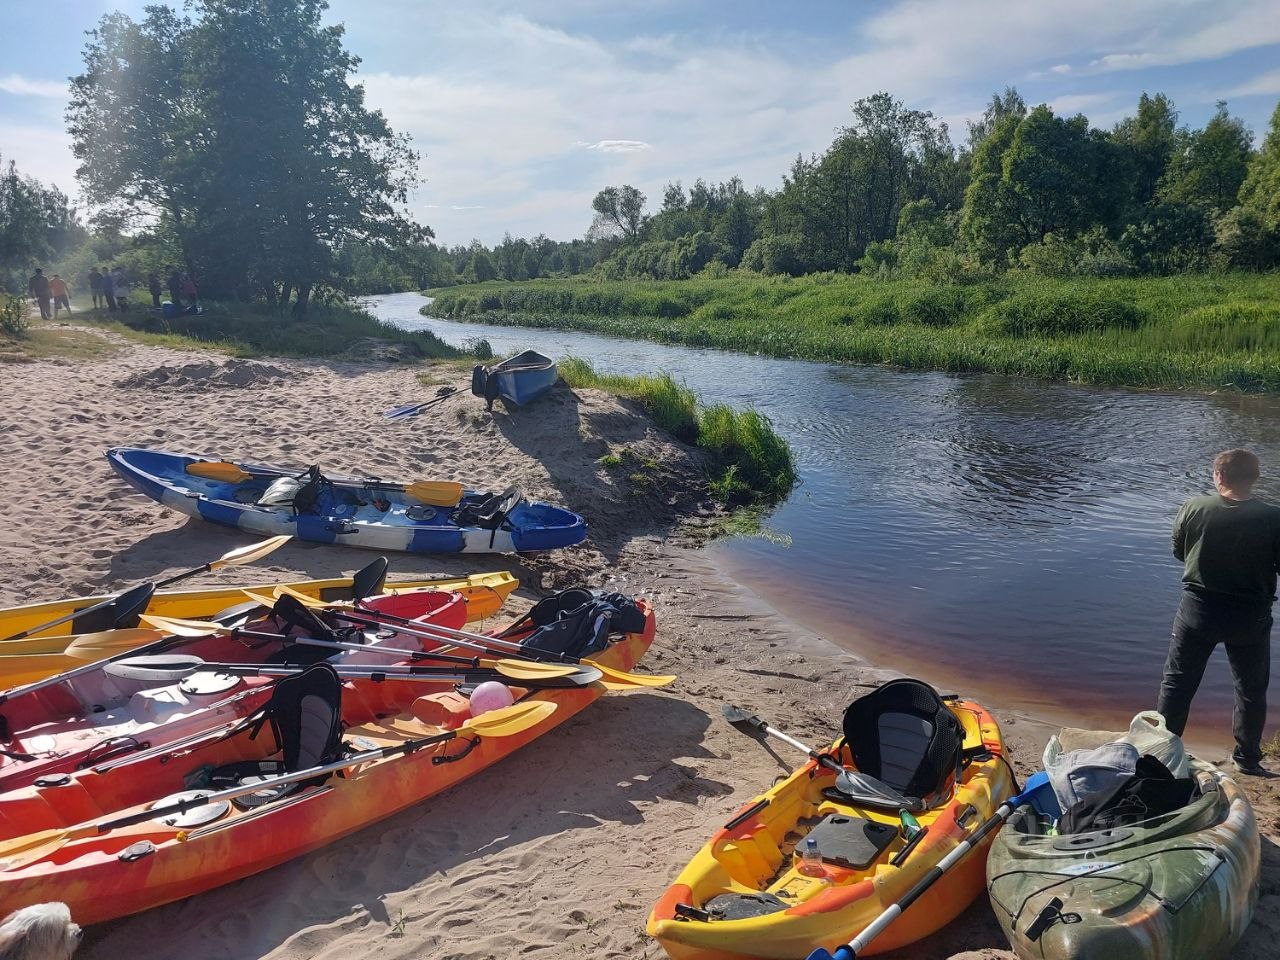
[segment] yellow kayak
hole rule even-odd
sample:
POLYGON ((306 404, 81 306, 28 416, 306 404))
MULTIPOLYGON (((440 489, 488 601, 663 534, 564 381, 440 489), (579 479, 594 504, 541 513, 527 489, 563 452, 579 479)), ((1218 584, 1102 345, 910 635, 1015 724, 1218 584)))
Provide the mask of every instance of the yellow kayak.
MULTIPOLYGON (((907 741, 926 728, 921 713, 892 708, 870 723, 852 722, 846 713, 845 734, 826 754, 847 772, 843 777, 812 760, 737 812, 694 857, 651 911, 646 930, 674 960, 797 960, 819 946, 832 950, 849 940, 907 892, 1010 795, 1013 785, 997 723, 987 710, 971 700, 939 701, 954 718, 957 743, 942 751, 947 762, 936 766, 943 780, 929 780, 930 800, 917 806, 910 832, 899 811, 913 808, 887 796, 904 788, 890 776, 931 759, 922 753, 913 754, 906 768, 889 751, 910 754, 916 748, 907 741), (849 744, 878 740, 877 731, 889 732, 862 752, 849 744), (871 766, 870 788, 856 778, 871 766), (808 861, 804 853, 811 837, 814 841, 808 861), (957 778, 955 756, 963 758, 957 778)), ((959 915, 983 891, 989 839, 935 884, 866 951, 867 955, 904 946, 933 932, 959 915)), ((893 681, 894 685, 914 684, 936 694, 916 681, 893 681)))
MULTIPOLYGON (((44 635, 38 631, 35 636, 0 643, 0 687, 7 688, 36 681, 84 664, 83 660, 65 656, 63 652, 77 634, 44 635)), ((462 595, 467 605, 467 622, 474 622, 495 615, 509 594, 518 586, 518 580, 507 571, 458 577, 405 581, 385 584, 382 594, 428 589, 456 591, 462 595)), ((243 587, 221 587, 199 590, 157 591, 146 609, 147 614, 184 619, 206 619, 227 608, 246 602, 244 590, 270 595, 279 583, 259 583, 243 587)), ((0 636, 8 636, 106 600, 106 595, 32 604, 0 610, 0 636)), ((348 577, 287 583, 293 590, 328 601, 350 600, 352 579, 348 577)), ((140 631, 138 644, 145 643, 148 635, 140 631)), ((65 624, 52 630, 66 630, 65 624)))

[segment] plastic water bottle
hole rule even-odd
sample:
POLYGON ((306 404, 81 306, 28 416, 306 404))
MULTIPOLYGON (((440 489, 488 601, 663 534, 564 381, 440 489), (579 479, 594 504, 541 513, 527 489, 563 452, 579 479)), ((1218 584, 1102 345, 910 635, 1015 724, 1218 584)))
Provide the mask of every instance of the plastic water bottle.
POLYGON ((801 862, 798 870, 802 875, 812 877, 825 877, 827 873, 816 839, 811 837, 804 840, 801 847, 801 862))

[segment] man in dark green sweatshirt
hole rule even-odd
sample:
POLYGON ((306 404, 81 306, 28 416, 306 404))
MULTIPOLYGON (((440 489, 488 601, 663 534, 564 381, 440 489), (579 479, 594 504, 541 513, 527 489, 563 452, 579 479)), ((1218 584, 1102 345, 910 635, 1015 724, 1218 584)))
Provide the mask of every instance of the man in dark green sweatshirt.
POLYGON ((1157 706, 1173 733, 1183 734, 1192 701, 1212 652, 1220 642, 1225 647, 1235 687, 1233 762, 1238 773, 1256 776, 1274 776, 1261 763, 1270 662, 1271 605, 1276 598, 1277 572, 1280 568, 1280 508, 1253 497, 1252 489, 1260 474, 1259 458, 1247 450, 1235 449, 1218 454, 1213 463, 1216 493, 1187 500, 1175 519, 1172 541, 1174 557, 1184 562, 1182 598, 1176 615, 1157 706))

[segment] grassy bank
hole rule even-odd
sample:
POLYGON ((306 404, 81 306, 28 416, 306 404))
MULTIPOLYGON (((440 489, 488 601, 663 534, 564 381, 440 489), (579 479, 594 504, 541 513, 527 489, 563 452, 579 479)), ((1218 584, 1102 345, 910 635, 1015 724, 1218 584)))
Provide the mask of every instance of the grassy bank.
POLYGON ((790 448, 774 431, 767 418, 752 410, 736 411, 724 405, 702 406, 691 391, 668 376, 627 376, 598 373, 585 360, 569 358, 558 363, 561 376, 570 386, 596 388, 642 401, 657 424, 680 439, 707 449, 715 459, 716 469, 709 483, 714 495, 725 504, 777 503, 785 499, 797 480, 790 448))
POLYGON ((165 320, 149 308, 135 307, 125 314, 80 312, 74 318, 79 322, 97 320, 141 341, 179 346, 203 346, 224 350, 238 356, 334 357, 345 353, 357 339, 368 338, 415 346, 425 359, 458 358, 463 353, 449 346, 430 333, 407 331, 382 323, 366 311, 351 305, 312 306, 304 320, 295 319, 290 313, 259 304, 207 302, 200 316, 186 316, 165 320))
POLYGON ((1089 384, 1154 388, 1280 391, 1280 278, 1273 274, 1185 275, 1175 277, 1059 280, 1020 274, 963 286, 829 274, 794 278, 735 274, 719 279, 604 282, 582 278, 462 286, 432 291, 431 314, 493 323, 578 329, 624 336, 806 359, 958 371, 981 371, 1089 384))

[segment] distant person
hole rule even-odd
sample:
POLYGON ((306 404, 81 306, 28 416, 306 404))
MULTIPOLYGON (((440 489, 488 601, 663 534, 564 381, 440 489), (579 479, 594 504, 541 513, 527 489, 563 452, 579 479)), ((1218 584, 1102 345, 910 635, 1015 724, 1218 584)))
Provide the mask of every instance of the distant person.
POLYGON ((69 300, 69 288, 65 281, 56 272, 49 282, 49 286, 53 304, 53 316, 56 321, 60 307, 65 308, 69 317, 71 313, 71 308, 69 300))
POLYGON ((183 278, 181 292, 183 300, 188 301, 189 307, 196 307, 198 299, 198 289, 192 277, 188 275, 183 278))
POLYGON ((1184 562, 1182 598, 1173 624, 1172 636, 1157 705, 1171 731, 1181 736, 1186 726, 1192 700, 1201 681, 1209 657, 1219 643, 1224 645, 1235 687, 1233 765, 1238 774, 1263 777, 1275 776, 1262 763, 1261 740, 1266 720, 1272 614, 1280 565, 1280 508, 1253 496, 1252 489, 1261 474, 1258 456, 1241 448, 1221 452, 1213 462, 1215 493, 1192 498, 1182 506, 1175 521, 1172 540, 1174 557, 1184 562))
POLYGON ((96 311, 106 304, 102 294, 102 273, 95 267, 89 271, 88 276, 90 290, 93 308, 96 311))
POLYGON ((124 270, 119 266, 112 270, 111 274, 114 291, 115 300, 120 312, 128 312, 128 303, 131 293, 130 287, 124 270))
POLYGON ((108 312, 116 312, 118 308, 117 302, 115 296, 115 284, 114 277, 111 271, 103 267, 102 274, 102 288, 103 296, 108 308, 108 312))
POLYGON ((33 275, 29 278, 28 289, 29 295, 37 301, 42 319, 47 320, 52 319, 50 304, 50 284, 48 278, 44 276, 42 268, 36 268, 33 275))
POLYGON ((181 306, 182 275, 175 267, 169 274, 167 282, 171 302, 176 306, 181 306))
POLYGON ((148 275, 148 290, 152 298, 154 308, 159 308, 161 304, 162 285, 158 274, 153 272, 148 275))

